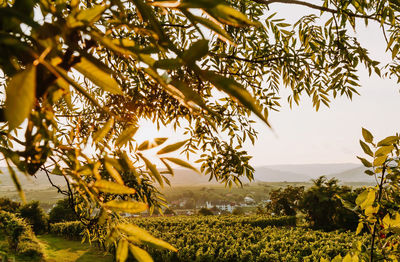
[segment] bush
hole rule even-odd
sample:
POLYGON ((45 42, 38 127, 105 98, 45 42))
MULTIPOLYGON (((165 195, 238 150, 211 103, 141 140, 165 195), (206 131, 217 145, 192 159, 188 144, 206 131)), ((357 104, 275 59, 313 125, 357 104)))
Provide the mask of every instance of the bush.
POLYGON ((356 191, 352 191, 350 187, 338 185, 338 180, 334 179, 328 180, 326 177, 322 176, 314 181, 314 185, 306 191, 304 193, 299 205, 302 212, 306 214, 306 219, 314 229, 322 229, 328 231, 338 229, 342 229, 355 230, 358 223, 358 218, 357 214, 345 208, 337 196, 340 196, 341 198, 353 203, 357 195, 356 191))
POLYGON ((22 206, 20 210, 20 216, 26 220, 32 227, 35 234, 42 234, 47 232, 48 226, 48 220, 47 216, 43 210, 39 205, 39 201, 33 201, 23 206, 22 206))
POLYGON ((244 212, 243 208, 239 207, 236 207, 232 212, 233 215, 240 215, 244 214, 244 212))
POLYGON ((83 233, 85 229, 85 226, 79 221, 68 221, 70 222, 66 222, 56 223, 50 224, 50 228, 49 232, 56 235, 64 237, 68 239, 81 239, 83 233))
POLYGON ((77 217, 69 203, 68 199, 62 199, 58 201, 57 201, 56 205, 52 208, 49 214, 49 222, 52 223, 56 223, 69 221, 73 221, 77 220, 77 217))
POLYGON ((19 202, 13 201, 11 199, 2 197, 1 199, 0 197, 0 210, 6 211, 12 213, 14 213, 19 212, 20 206, 21 206, 19 202))
POLYGON ((209 209, 205 208, 201 208, 198 212, 199 215, 207 216, 208 215, 213 215, 213 212, 209 209))
POLYGON ((43 250, 39 242, 33 232, 31 228, 23 219, 19 218, 13 214, 5 211, 0 211, 0 230, 5 234, 11 250, 21 255, 39 259, 44 257, 43 250))

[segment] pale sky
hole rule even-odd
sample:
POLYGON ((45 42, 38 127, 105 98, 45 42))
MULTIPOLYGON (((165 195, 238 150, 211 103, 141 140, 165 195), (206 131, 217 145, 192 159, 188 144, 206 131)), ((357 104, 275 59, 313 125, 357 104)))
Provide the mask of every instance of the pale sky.
MULTIPOLYGON (((275 134, 259 120, 255 127, 259 132, 259 137, 254 146, 249 143, 244 146, 253 157, 250 163, 256 166, 278 164, 336 163, 350 162, 358 163, 357 155, 363 155, 358 141, 361 137, 361 128, 364 127, 370 130, 378 140, 400 131, 400 121, 398 121, 398 112, 400 112, 400 85, 393 80, 371 77, 363 70, 359 73, 362 87, 358 89, 361 96, 353 96, 353 102, 344 97, 332 101, 330 108, 321 107, 318 113, 313 109, 309 98, 303 97, 301 104, 290 109, 284 97, 281 101, 282 107, 281 112, 270 112, 270 121, 274 129, 275 134)), ((369 49, 372 57, 381 60, 386 56, 384 52, 386 48, 382 34, 377 25, 372 23, 368 28, 359 27, 357 34, 362 44, 369 49)), ((139 130, 136 137, 139 141, 153 137, 162 136, 170 136, 172 141, 180 140, 178 136, 166 128, 157 133, 153 125, 146 122, 139 130)), ((292 21, 301 15, 305 13, 304 9, 294 5, 286 6, 278 5, 271 5, 271 12, 278 11, 278 16, 288 18, 292 21)))

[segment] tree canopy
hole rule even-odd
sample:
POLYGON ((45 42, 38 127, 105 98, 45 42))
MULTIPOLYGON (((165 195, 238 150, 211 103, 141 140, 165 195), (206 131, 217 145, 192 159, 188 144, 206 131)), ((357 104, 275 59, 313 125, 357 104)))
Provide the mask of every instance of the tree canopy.
POLYGON ((268 112, 280 108, 280 89, 286 86, 292 93, 287 97, 289 104, 298 103, 303 94, 310 97, 317 111, 322 104, 328 106, 331 99, 341 95, 351 98, 359 86, 357 67, 362 64, 371 75, 399 77, 399 17, 400 6, 397 1, 327 0, 310 3, 297 0, 251 0, 233 1, 211 0, 154 1, 134 0, 87 1, 70 0, 6 0, 1 2, 0 15, 0 62, 2 98, 0 148, 22 199, 24 195, 13 166, 32 176, 40 169, 50 177, 56 175, 65 177, 68 188, 58 190, 67 195, 79 214, 80 220, 88 226, 91 238, 118 243, 118 261, 124 261, 129 249, 138 260, 145 260, 149 256, 135 244, 149 244, 174 250, 171 246, 148 235, 132 225, 117 223, 118 212, 137 212, 160 207, 166 203, 155 186, 169 184, 168 174, 172 175, 174 165, 197 169, 180 158, 171 157, 167 154, 178 150, 188 156, 198 154, 202 172, 230 186, 234 183, 240 185, 240 177, 245 176, 252 180, 254 170, 249 164, 250 156, 240 148, 245 140, 255 141, 258 132, 252 127, 254 114, 268 125, 268 112), (366 23, 379 23, 393 61, 386 64, 373 60, 354 35, 357 19, 366 23), (149 119, 159 126, 170 126, 184 131, 188 139, 169 145, 164 137, 138 144, 133 139, 140 119, 149 119), (306 6, 311 11, 294 24, 290 24, 273 11, 276 3, 306 6), (165 164, 162 171, 146 155, 146 150, 157 146, 163 146, 156 155, 165 164), (322 15, 314 15, 315 9, 322 15))

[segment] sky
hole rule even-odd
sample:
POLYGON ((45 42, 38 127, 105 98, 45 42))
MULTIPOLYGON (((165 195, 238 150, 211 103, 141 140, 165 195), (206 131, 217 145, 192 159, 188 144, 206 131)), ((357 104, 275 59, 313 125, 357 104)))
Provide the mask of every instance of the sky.
MULTIPOLYGON (((330 108, 321 107, 317 113, 313 110, 311 100, 304 96, 299 105, 290 109, 285 97, 281 101, 282 107, 280 112, 270 112, 270 119, 274 132, 259 120, 255 126, 259 133, 258 138, 254 146, 249 143, 243 148, 252 156, 251 165, 258 166, 280 164, 344 163, 359 163, 357 156, 363 155, 359 142, 362 127, 367 128, 379 140, 387 136, 393 135, 400 130, 400 123, 398 113, 400 109, 400 85, 393 80, 374 77, 369 77, 365 70, 360 70, 360 76, 361 88, 358 89, 360 96, 354 96, 352 102, 345 96, 332 101, 330 108)), ((360 25, 357 30, 357 36, 362 45, 370 50, 371 56, 379 60, 387 59, 388 55, 384 52, 386 47, 380 30, 377 25, 372 23, 366 28, 360 25)), ((155 137, 168 136, 173 141, 178 141, 180 137, 167 128, 163 128, 158 133, 151 123, 143 123, 136 136, 139 141, 155 137)), ((279 4, 270 6, 271 12, 277 11, 279 17, 286 18, 290 21, 294 21, 301 15, 308 13, 307 9, 292 5, 288 6, 279 4)), ((283 97, 288 91, 283 90, 283 97)))

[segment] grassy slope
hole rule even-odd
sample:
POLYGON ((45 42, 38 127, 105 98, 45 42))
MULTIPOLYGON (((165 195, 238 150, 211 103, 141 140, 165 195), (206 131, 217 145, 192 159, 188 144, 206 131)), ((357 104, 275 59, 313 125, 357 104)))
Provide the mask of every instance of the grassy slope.
MULTIPOLYGON (((111 254, 107 254, 86 243, 80 243, 80 241, 73 241, 50 235, 42 235, 37 237, 41 242, 45 250, 45 261, 48 262, 94 262, 113 262, 111 254)), ((0 237, 0 250, 7 251, 8 248, 6 240, 2 237, 0 237)), ((16 256, 15 259, 20 262, 31 262, 34 261, 26 257, 22 257, 16 256)))
POLYGON ((77 241, 66 240, 62 238, 49 235, 38 236, 39 239, 44 245, 46 256, 46 261, 51 262, 56 262, 60 261, 69 262, 77 261, 82 262, 89 262, 93 261, 100 262, 112 262, 112 257, 108 254, 106 254, 101 251, 90 245, 85 243, 83 244, 77 241))

